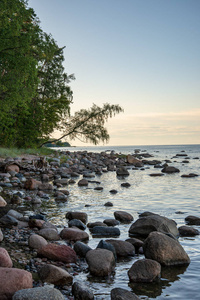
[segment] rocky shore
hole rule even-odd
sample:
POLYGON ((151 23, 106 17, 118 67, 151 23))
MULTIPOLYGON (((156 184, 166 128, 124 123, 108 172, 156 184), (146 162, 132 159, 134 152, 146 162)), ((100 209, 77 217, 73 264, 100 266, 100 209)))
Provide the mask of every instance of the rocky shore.
MULTIPOLYGON (((152 212, 145 212, 139 215, 138 219, 134 220, 132 215, 126 211, 116 210, 113 218, 106 219, 102 222, 88 222, 88 215, 81 211, 68 211, 65 217, 69 226, 62 228, 48 221, 48 216, 43 208, 43 202, 53 196, 55 202, 67 202, 69 195, 68 186, 73 184, 86 187, 92 182, 96 184, 95 190, 103 189, 96 177, 106 172, 115 172, 117 177, 129 177, 129 169, 142 170, 149 166, 157 170, 148 175, 156 177, 180 172, 170 160, 161 161, 155 160, 152 155, 138 151, 131 155, 118 154, 113 152, 92 153, 84 151, 80 152, 73 152, 67 151, 62 153, 58 152, 48 157, 31 156, 1 159, 0 164, 0 300, 12 299, 16 300, 35 299, 96 299, 95 291, 89 288, 86 283, 78 279, 81 272, 87 273, 96 278, 100 278, 113 276, 119 260, 138 256, 127 273, 130 281, 130 286, 144 283, 152 284, 160 280, 162 268, 189 265, 190 258, 178 240, 179 236, 194 236, 200 233, 192 225, 200 225, 200 218, 196 216, 186 216, 185 225, 178 228, 176 222, 170 219, 152 212), (127 240, 121 240, 118 225, 130 224, 127 240), (87 228, 93 236, 102 238, 95 248, 91 248, 87 243, 90 237, 86 230, 87 228)), ((141 299, 134 292, 130 290, 127 285, 127 289, 115 288, 111 291, 110 299, 141 299)), ((190 173, 179 175, 189 179, 198 176, 198 174, 190 173)), ((184 161, 188 161, 185 153, 178 153, 177 157, 183 157, 184 161)), ((122 187, 129 188, 130 184, 126 182, 122 187)), ((111 189, 109 193, 116 194, 117 190, 111 189)), ((104 204, 112 206, 111 201, 104 204)))

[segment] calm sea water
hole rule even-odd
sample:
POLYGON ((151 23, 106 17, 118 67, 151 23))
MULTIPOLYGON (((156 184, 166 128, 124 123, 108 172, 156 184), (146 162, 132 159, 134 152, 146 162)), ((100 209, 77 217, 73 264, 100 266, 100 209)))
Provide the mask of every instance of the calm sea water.
MULTIPOLYGON (((108 150, 112 150, 126 154, 133 154, 136 148, 153 155, 153 159, 163 160, 168 159, 172 160, 172 165, 180 169, 180 173, 172 174, 167 174, 161 177, 152 177, 148 174, 160 172, 160 169, 156 169, 152 166, 145 166, 145 170, 130 170, 130 175, 125 179, 118 179, 115 172, 108 172, 93 179, 101 182, 100 186, 104 188, 101 192, 94 190, 95 184, 90 183, 88 188, 81 188, 76 185, 68 186, 70 194, 68 203, 56 204, 52 198, 49 203, 48 213, 51 221, 62 226, 67 224, 65 217, 66 212, 70 210, 82 211, 88 213, 88 222, 99 221, 109 218, 113 218, 114 211, 119 210, 124 210, 132 214, 135 221, 138 217, 138 213, 146 211, 150 211, 173 219, 177 222, 178 227, 185 224, 184 220, 186 216, 191 215, 200 216, 200 177, 188 178, 181 178, 182 174, 196 173, 200 175, 200 159, 194 159, 200 156, 200 145, 175 145, 171 146, 146 146, 84 147, 68 148, 68 150, 73 151, 85 150, 93 152, 99 152, 108 150), (183 163, 184 157, 178 157, 174 158, 175 154, 187 154, 189 163, 183 163), (121 188, 121 182, 128 182, 132 185, 128 188, 121 188), (104 207, 104 203, 111 200, 113 207, 104 207), (112 189, 117 189, 118 193, 114 196, 108 192, 112 189), (89 207, 85 207, 86 204, 92 205, 89 207)), ((200 299, 200 236, 189 238, 178 238, 191 260, 189 267, 169 268, 162 269, 162 277, 160 283, 154 284, 138 284, 130 287, 127 272, 134 262, 134 261, 143 257, 142 255, 134 257, 129 260, 124 260, 117 262, 115 275, 108 279, 101 280, 97 278, 93 278, 87 273, 82 272, 75 280, 83 280, 92 289, 96 296, 96 299, 110 299, 110 290, 116 287, 121 287, 134 292, 143 299, 183 299, 200 299)), ((129 225, 118 225, 121 232, 119 239, 126 240, 128 236, 129 225)), ((90 235, 89 245, 95 249, 100 239, 94 238, 90 235)), ((198 226, 194 227, 200 230, 198 226)))

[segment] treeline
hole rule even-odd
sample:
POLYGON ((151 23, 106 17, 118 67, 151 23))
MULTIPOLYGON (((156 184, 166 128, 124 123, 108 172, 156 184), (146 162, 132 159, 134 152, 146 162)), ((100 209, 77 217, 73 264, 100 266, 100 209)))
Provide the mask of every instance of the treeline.
POLYGON ((68 84, 75 77, 65 73, 63 65, 64 58, 63 53, 64 47, 60 48, 52 36, 42 31, 40 27, 39 21, 33 9, 28 7, 27 1, 22 0, 0 0, 0 7, 0 101, 1 105, 0 110, 0 145, 6 146, 29 147, 35 146, 42 141, 48 140, 52 132, 56 129, 61 129, 61 121, 69 115, 69 108, 72 101, 72 91, 68 84))
POLYGON ((107 142, 109 138, 109 134, 104 126, 105 120, 124 110, 118 105, 104 104, 102 108, 94 104, 90 109, 82 109, 74 114, 74 116, 70 116, 69 112, 73 97, 72 91, 69 85, 70 81, 75 79, 73 74, 69 75, 65 72, 63 65, 64 58, 63 53, 64 47, 59 47, 54 39, 51 35, 44 32, 40 27, 40 23, 33 9, 28 7, 27 1, 23 0, 1 0, 0 3, 0 146, 24 148, 39 146, 46 144, 52 136, 55 129, 61 133, 61 137, 57 141, 64 138, 73 139, 77 138, 85 142, 91 142, 97 145, 100 141, 107 142))

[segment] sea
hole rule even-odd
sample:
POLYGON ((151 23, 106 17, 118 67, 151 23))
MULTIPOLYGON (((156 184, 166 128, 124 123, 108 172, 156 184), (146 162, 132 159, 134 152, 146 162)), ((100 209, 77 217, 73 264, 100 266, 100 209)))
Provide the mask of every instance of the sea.
MULTIPOLYGON (((108 152, 112 151, 123 154, 134 154, 135 152, 146 153, 153 155, 150 159, 160 160, 164 163, 166 159, 171 161, 170 165, 178 168, 181 173, 167 174, 160 177, 152 177, 148 174, 161 172, 161 170, 145 164, 144 168, 136 170, 130 168, 128 177, 124 178, 118 178, 115 172, 108 172, 91 179, 93 180, 100 181, 100 186, 104 187, 102 191, 93 190, 98 184, 90 183, 88 187, 80 187, 76 184, 66 186, 70 193, 68 202, 64 203, 55 203, 54 199, 50 199, 46 211, 50 221, 62 228, 67 225, 67 221, 65 217, 66 212, 71 211, 80 211, 88 213, 88 222, 101 221, 110 218, 114 218, 114 212, 120 210, 127 211, 133 215, 134 221, 138 219, 138 215, 143 212, 148 211, 167 217, 176 221, 178 227, 185 224, 185 217, 192 215, 200 217, 200 176, 190 178, 184 178, 180 176, 184 174, 194 173, 200 175, 200 145, 163 145, 161 146, 103 146, 62 148, 62 151, 68 150, 69 151, 108 152), (121 187, 121 182, 127 182, 131 185, 129 188, 121 187), (113 203, 113 207, 107 207, 103 205, 109 201, 113 203), (115 189, 119 192, 114 195, 109 192, 111 189, 115 189), (176 155, 181 153, 181 157, 176 155)), ((200 299, 200 235, 193 237, 180 237, 179 241, 190 257, 191 262, 188 266, 180 267, 163 267, 160 281, 153 284, 138 284, 130 285, 127 272, 136 260, 144 258, 143 255, 135 256, 131 258, 118 260, 116 264, 115 273, 108 278, 101 279, 90 275, 86 268, 73 280, 84 282, 92 290, 95 295, 95 299, 110 299, 110 293, 112 289, 118 287, 126 289, 135 293, 142 299, 173 300, 200 299)), ((120 224, 119 227, 121 233, 118 239, 125 240, 129 237, 128 232, 130 224, 120 224)), ((90 236, 88 245, 94 249, 102 238, 93 238, 88 229, 86 230, 90 236)), ((200 226, 193 226, 200 231, 200 226)))

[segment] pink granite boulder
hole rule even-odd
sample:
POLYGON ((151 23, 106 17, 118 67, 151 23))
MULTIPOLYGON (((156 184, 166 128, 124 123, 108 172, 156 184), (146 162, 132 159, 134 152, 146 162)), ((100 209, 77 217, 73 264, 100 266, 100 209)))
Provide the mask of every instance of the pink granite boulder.
POLYGON ((38 255, 41 256, 45 257, 52 260, 60 261, 68 263, 75 263, 77 259, 77 257, 75 251, 70 247, 66 245, 60 245, 51 243, 45 246, 38 250, 38 255))
POLYGON ((0 248, 0 267, 12 268, 13 264, 11 259, 6 249, 2 248, 0 248))

